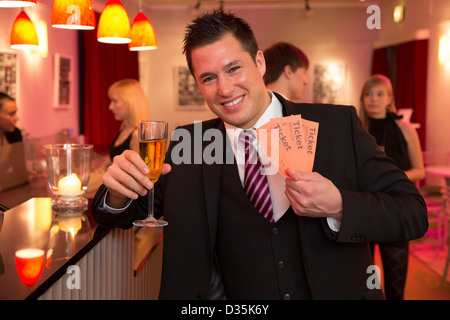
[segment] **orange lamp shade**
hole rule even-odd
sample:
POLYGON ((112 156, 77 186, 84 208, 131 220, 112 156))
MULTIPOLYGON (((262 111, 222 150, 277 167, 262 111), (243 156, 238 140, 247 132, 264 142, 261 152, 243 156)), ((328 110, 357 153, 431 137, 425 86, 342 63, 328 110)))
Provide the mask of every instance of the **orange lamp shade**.
POLYGON ((26 7, 33 6, 37 4, 37 1, 35 0, 0 0, 0 7, 10 7, 8 8, 17 7, 26 7))
POLYGON ((54 0, 52 10, 51 20, 52 22, 52 26, 56 28, 71 29, 86 30, 90 30, 94 29, 96 24, 94 8, 91 0, 54 0))
POLYGON ((127 43, 131 42, 131 30, 129 18, 127 13, 120 0, 109 0, 105 6, 100 16, 98 26, 97 34, 97 38, 99 42, 110 43, 127 43))
POLYGON ((36 30, 33 24, 27 14, 22 10, 17 17, 13 25, 11 32, 10 38, 10 42, 11 48, 18 49, 37 49, 39 46, 38 38, 36 30))
POLYGON ((157 48, 157 38, 153 27, 150 21, 143 12, 139 12, 134 19, 131 28, 131 43, 129 43, 129 49, 132 51, 149 50, 153 50, 157 48))

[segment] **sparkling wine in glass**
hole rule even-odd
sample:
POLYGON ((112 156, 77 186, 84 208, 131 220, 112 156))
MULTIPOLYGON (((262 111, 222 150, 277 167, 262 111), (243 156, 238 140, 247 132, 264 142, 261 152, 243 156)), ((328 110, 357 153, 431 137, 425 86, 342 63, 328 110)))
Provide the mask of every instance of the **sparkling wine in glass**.
MULTIPOLYGON (((140 156, 148 166, 149 172, 148 177, 154 185, 159 178, 165 158, 168 133, 168 126, 167 122, 159 121, 139 121, 138 125, 139 145, 139 152, 140 156)), ((165 226, 169 223, 165 221, 155 219, 153 214, 154 206, 154 188, 148 190, 148 215, 147 219, 134 221, 133 224, 137 226, 158 227, 165 226)))

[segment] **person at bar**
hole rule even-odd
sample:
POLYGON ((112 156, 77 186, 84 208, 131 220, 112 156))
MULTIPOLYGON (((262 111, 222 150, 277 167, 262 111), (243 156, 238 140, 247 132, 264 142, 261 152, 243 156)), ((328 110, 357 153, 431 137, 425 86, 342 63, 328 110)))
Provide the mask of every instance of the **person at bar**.
POLYGON ((277 42, 265 50, 264 51, 264 56, 266 63, 266 71, 263 78, 267 88, 280 94, 287 99, 296 102, 300 102, 305 87, 308 83, 308 78, 306 73, 309 67, 309 60, 304 52, 292 44, 284 42, 277 42))
POLYGON ((4 146, 4 145, 22 141, 22 135, 20 129, 17 128, 16 125, 19 119, 17 114, 18 108, 15 99, 3 92, 0 92, 0 146, 4 146))
MULTIPOLYGON (((363 86, 360 99, 361 103, 360 117, 364 127, 375 137, 377 143, 386 154, 393 159, 399 168, 403 170, 411 181, 417 182, 425 178, 425 171, 420 141, 416 129, 410 124, 403 122, 397 112, 391 81, 387 76, 376 74, 368 78, 363 86)), ((383 266, 386 300, 403 300, 406 282, 408 265, 409 244, 406 240, 378 244, 383 266)), ((372 251, 374 251, 374 243, 372 243, 372 251)))
MULTIPOLYGON (((22 133, 20 129, 16 127, 17 123, 19 119, 18 114, 18 109, 17 104, 14 98, 4 92, 0 92, 0 192, 28 182, 28 175, 26 169, 24 149, 22 133)), ((30 179, 33 177, 30 174, 30 179)))
MULTIPOLYGON (((187 26, 184 41, 184 50, 189 68, 208 106, 219 118, 181 127, 173 133, 162 175, 155 185, 155 215, 169 222, 164 231, 163 260, 160 299, 384 299, 381 288, 377 283, 368 241, 396 241, 419 238, 426 232, 428 226, 425 202, 415 186, 390 158, 377 149, 375 140, 362 126, 354 107, 316 104, 297 104, 286 100, 279 94, 266 89, 263 78, 266 67, 263 52, 259 49, 250 25, 236 15, 219 10, 200 16, 187 26), (237 155, 239 149, 255 152, 249 140, 253 131, 272 119, 297 115, 319 124, 313 172, 286 169, 287 177, 278 172, 265 176, 248 171, 248 165, 230 159, 225 151, 222 161, 209 162, 205 155, 212 141, 203 135, 215 133, 216 142, 237 155), (267 200, 267 184, 270 191, 270 205, 260 211, 246 187, 250 173, 265 189, 256 193, 267 200)), ((141 219, 147 216, 147 188, 154 187, 146 176, 149 170, 136 152, 126 149, 110 166, 93 201, 93 216, 100 225, 107 228, 129 228, 134 220, 141 219)))
POLYGON ((122 122, 119 133, 118 134, 110 146, 109 151, 110 158, 112 161, 115 156, 120 154, 125 150, 130 149, 138 151, 138 129, 137 131, 138 120, 150 120, 150 116, 145 93, 139 81, 132 79, 125 79, 114 82, 108 89, 108 95, 111 101, 109 108, 113 113, 115 117, 115 119, 122 122))

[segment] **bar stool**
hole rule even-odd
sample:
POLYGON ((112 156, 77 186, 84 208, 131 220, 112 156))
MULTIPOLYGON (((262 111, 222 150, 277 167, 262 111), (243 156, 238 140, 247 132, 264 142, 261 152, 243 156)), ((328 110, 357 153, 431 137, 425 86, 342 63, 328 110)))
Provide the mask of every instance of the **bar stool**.
POLYGON ((437 247, 444 248, 446 243, 447 238, 448 230, 446 214, 446 197, 444 190, 447 187, 441 187, 442 193, 430 192, 430 189, 421 188, 421 192, 425 201, 427 208, 429 225, 436 224, 435 230, 431 230, 431 228, 427 231, 427 235, 430 236, 436 234, 437 247))

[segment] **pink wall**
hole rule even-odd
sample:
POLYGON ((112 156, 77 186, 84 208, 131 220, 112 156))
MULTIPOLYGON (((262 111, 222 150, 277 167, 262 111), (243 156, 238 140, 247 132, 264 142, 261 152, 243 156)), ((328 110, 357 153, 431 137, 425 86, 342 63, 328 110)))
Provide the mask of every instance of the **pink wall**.
POLYGON ((32 137, 38 137, 50 135, 64 128, 70 128, 78 135, 78 68, 77 45, 77 31, 56 29, 51 27, 51 8, 52 0, 39 0, 37 5, 24 10, 32 21, 43 20, 47 23, 48 35, 48 57, 42 57, 29 51, 13 50, 9 48, 9 41, 11 28, 16 17, 20 13, 20 8, 0 8, 0 51, 17 52, 19 65, 18 88, 18 96, 19 120, 18 127, 25 130, 32 137), (71 91, 71 107, 64 109, 55 109, 53 103, 53 65, 54 53, 73 57, 71 91))

